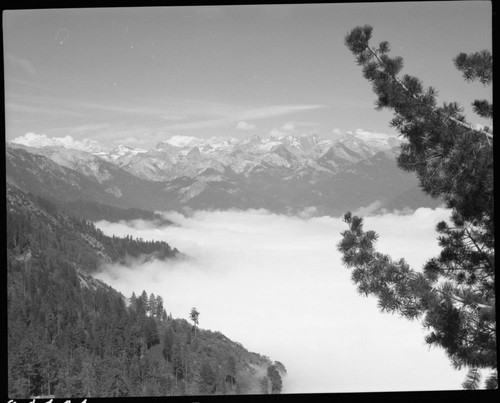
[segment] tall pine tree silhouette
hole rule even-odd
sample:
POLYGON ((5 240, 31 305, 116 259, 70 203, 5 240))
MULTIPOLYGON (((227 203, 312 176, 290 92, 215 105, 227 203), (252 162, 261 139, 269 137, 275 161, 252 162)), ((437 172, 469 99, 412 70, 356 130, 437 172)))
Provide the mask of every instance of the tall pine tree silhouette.
POLYGON ((194 324, 193 329, 194 327, 195 339, 196 341, 196 330, 197 326, 199 323, 199 313, 194 306, 191 310, 190 315, 189 315, 194 324))

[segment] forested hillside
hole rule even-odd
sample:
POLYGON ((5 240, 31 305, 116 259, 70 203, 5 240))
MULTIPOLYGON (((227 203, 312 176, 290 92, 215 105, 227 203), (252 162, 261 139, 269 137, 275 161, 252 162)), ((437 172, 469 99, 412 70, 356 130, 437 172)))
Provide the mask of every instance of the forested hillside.
POLYGON ((107 237, 91 223, 62 214, 52 203, 9 186, 7 190, 7 240, 8 378, 9 398, 26 398, 41 395, 52 395, 59 397, 158 396, 190 394, 257 393, 278 393, 281 389, 281 374, 285 371, 283 365, 246 350, 239 344, 231 341, 218 332, 205 331, 167 313, 162 297, 143 291, 140 296, 132 295, 130 299, 90 275, 102 261, 123 261, 128 256, 138 257, 155 255, 157 259, 175 258, 179 252, 164 242, 148 242, 130 238, 107 237))
POLYGON ((80 217, 92 221, 97 221, 104 220, 112 222, 117 222, 121 220, 129 220, 142 219, 160 225, 167 225, 172 223, 161 215, 150 211, 133 208, 121 208, 101 203, 79 199, 77 200, 59 202, 55 200, 51 200, 63 210, 71 213, 71 215, 80 217))

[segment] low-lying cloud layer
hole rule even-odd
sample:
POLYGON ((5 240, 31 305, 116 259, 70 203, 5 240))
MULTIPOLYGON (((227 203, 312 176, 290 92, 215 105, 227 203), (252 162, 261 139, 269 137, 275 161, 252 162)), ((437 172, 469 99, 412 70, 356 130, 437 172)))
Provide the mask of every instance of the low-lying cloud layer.
MULTIPOLYGON (((200 313, 200 327, 220 331, 233 340, 240 342, 248 349, 283 362, 289 372, 283 383, 285 393, 312 393, 460 389, 465 373, 453 370, 443 351, 429 348, 424 341, 424 333, 420 324, 379 312, 375 299, 359 296, 336 249, 341 233, 347 227, 340 219, 329 217, 300 218, 273 214, 263 210, 222 212, 195 212, 189 218, 177 213, 164 213, 175 225, 158 229, 146 222, 112 224, 102 221, 97 224, 106 234, 127 235, 166 241, 188 255, 188 260, 153 261, 132 267, 106 266, 98 277, 128 296, 146 291, 164 297, 166 310, 176 317, 186 318, 194 305, 200 313)), ((386 214, 365 219, 365 228, 379 232, 378 249, 396 258, 404 257, 415 268, 421 267, 426 260, 439 252, 436 239, 435 225, 450 215, 445 209, 419 209, 410 215, 386 214)))

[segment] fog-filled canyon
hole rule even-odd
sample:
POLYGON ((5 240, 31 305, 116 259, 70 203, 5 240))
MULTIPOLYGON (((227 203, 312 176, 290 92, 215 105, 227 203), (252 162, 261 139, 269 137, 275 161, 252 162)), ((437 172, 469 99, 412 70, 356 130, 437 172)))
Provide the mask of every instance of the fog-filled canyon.
MULTIPOLYGON (((200 314, 200 327, 220 331, 251 350, 260 352, 284 363, 289 374, 284 379, 284 393, 314 393, 459 389, 465 371, 455 371, 442 350, 431 349, 425 344, 422 324, 379 312, 375 299, 359 295, 350 278, 350 272, 342 265, 340 253, 335 248, 346 225, 338 217, 294 217, 274 214, 264 210, 242 211, 196 211, 187 216, 171 212, 162 213, 175 224, 161 227, 140 220, 116 223, 101 221, 95 225, 108 235, 125 236, 129 234, 147 240, 163 240, 178 248, 186 257, 165 261, 131 262, 127 265, 104 265, 97 276, 127 296, 147 290, 163 297, 166 309, 175 317, 187 318, 191 307, 196 306, 200 314)), ((365 218, 365 228, 379 232, 378 250, 397 258, 403 257, 415 268, 421 268, 427 259, 439 253, 435 229, 436 223, 449 217, 449 210, 422 208, 410 214, 387 214, 365 218)))

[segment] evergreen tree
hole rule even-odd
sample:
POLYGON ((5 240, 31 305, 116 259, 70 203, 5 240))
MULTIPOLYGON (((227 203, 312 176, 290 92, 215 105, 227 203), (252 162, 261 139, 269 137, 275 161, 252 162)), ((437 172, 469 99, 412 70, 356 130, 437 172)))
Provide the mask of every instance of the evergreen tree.
POLYGON ((236 383, 236 362, 233 356, 229 356, 226 362, 226 375, 225 382, 229 384, 229 388, 232 392, 236 383))
POLYGON ((191 310, 190 314, 190 318, 193 322, 194 324, 195 340, 196 338, 196 328, 199 322, 198 317, 199 319, 199 313, 194 306, 191 310))
POLYGON ((137 301, 137 297, 135 293, 136 292, 133 292, 130 298, 130 307, 134 310, 136 310, 137 301))
POLYGON ((177 381, 182 379, 184 375, 183 354, 181 345, 178 339, 174 338, 174 341, 172 351, 172 358, 173 372, 176 382, 177 386, 177 381))
POLYGON ((172 360, 173 352, 174 334, 172 326, 168 326, 165 332, 163 340, 163 346, 162 353, 164 357, 167 362, 171 362, 172 360))
POLYGON ((268 394, 269 392, 269 378, 266 376, 265 376, 261 378, 260 383, 260 393, 263 394, 268 394))
POLYGON ((130 395, 129 387, 126 381, 119 370, 113 367, 109 367, 105 375, 106 382, 105 387, 106 392, 105 395, 112 397, 125 397, 130 395))
MULTIPOLYGON (((378 109, 386 108, 394 110, 395 116, 391 123, 406 141, 402 144, 398 164, 402 169, 415 172, 424 191, 434 197, 441 197, 452 211, 450 224, 442 222, 436 226, 442 251, 439 256, 428 261, 421 272, 411 269, 404 259, 395 262, 388 256, 376 251, 374 245, 379 236, 373 231, 363 231, 363 219, 346 212, 344 219, 350 229, 343 232, 338 248, 343 254, 343 264, 353 268, 352 278, 361 294, 377 296, 381 311, 396 312, 408 319, 420 318, 429 332, 426 336, 427 343, 442 347, 456 368, 469 367, 469 372, 463 388, 477 388, 479 383, 479 368, 488 368, 492 371, 484 386, 493 388, 496 384, 496 340, 494 252, 493 135, 490 128, 479 129, 466 122, 456 102, 437 107, 434 88, 424 89, 419 79, 406 75, 398 77, 403 65, 402 57, 389 57, 389 42, 382 42, 377 49, 370 47, 372 26, 354 28, 345 38, 345 43, 355 56, 358 64, 363 66, 363 76, 372 83, 378 109)), ((477 79, 484 84, 492 83, 492 56, 487 50, 470 55, 460 54, 454 60, 455 65, 469 82, 477 79)), ((492 105, 486 100, 476 100, 473 104, 475 112, 484 117, 492 117, 492 105)))
POLYGON ((95 396, 95 392, 98 381, 96 375, 96 373, 93 361, 91 357, 87 356, 82 363, 82 370, 80 376, 82 384, 82 388, 83 396, 90 397, 88 398, 95 396))
POLYGON ((200 371, 200 394, 213 394, 215 391, 216 378, 215 373, 208 361, 203 361, 200 371))
POLYGON ((154 294, 155 293, 151 293, 149 298, 147 306, 147 310, 151 317, 156 315, 156 298, 154 294))
POLYGON ((145 290, 143 290, 143 291, 138 299, 138 311, 140 315, 145 315, 149 312, 148 305, 149 300, 147 294, 145 290))
POLYGON ((164 311, 163 300, 161 296, 160 295, 156 296, 155 304, 155 308, 154 315, 156 318, 164 320, 163 319, 165 316, 166 318, 166 312, 165 315, 163 315, 164 311))
POLYGON ((157 344, 159 344, 159 336, 157 326, 155 321, 153 317, 148 317, 145 321, 145 330, 144 328, 145 339, 146 345, 148 349, 157 344))
POLYGON ((273 364, 268 367, 267 372, 267 378, 269 379, 271 388, 271 393, 273 394, 277 394, 281 393, 282 387, 282 379, 280 374, 276 366, 276 365, 273 364))

